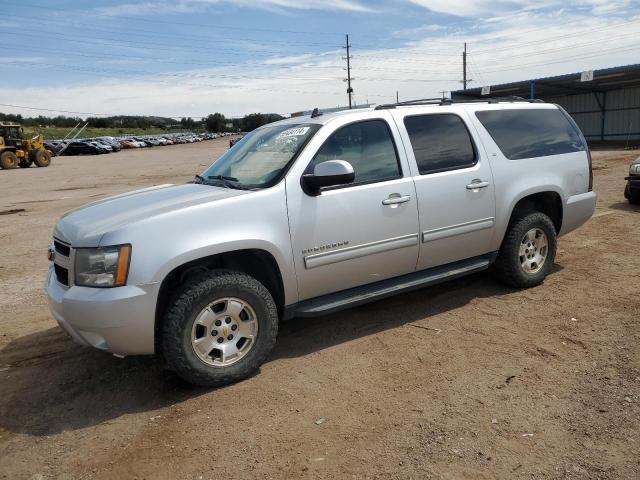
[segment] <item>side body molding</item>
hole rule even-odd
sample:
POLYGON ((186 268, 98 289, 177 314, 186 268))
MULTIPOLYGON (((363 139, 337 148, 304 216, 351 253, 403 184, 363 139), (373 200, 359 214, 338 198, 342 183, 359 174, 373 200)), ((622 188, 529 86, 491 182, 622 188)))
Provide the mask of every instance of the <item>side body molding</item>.
POLYGON ((360 257, 402 248, 413 246, 418 244, 418 234, 416 233, 354 246, 332 251, 309 255, 304 257, 305 268, 310 269, 360 257))

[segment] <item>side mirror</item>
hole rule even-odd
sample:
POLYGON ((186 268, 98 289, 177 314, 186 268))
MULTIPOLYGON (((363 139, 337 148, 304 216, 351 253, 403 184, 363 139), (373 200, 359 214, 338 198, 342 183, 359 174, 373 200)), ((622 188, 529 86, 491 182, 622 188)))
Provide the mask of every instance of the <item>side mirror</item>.
POLYGON ((342 160, 329 160, 316 165, 313 174, 307 174, 303 175, 302 180, 303 187, 307 193, 314 195, 318 195, 322 187, 341 185, 352 183, 356 177, 352 166, 349 162, 342 160))

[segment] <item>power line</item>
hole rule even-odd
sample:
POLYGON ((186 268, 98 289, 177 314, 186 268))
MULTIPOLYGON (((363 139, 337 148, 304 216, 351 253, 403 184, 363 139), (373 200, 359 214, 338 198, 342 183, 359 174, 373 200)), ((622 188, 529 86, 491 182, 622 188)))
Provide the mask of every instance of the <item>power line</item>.
MULTIPOLYGON (((636 18, 631 20, 599 27, 590 27, 575 32, 554 36, 544 38, 527 42, 523 42, 509 45, 510 48, 534 44, 547 43, 560 39, 578 36, 583 36, 586 34, 632 24, 638 23, 640 19, 636 18)), ((493 40, 499 38, 503 38, 508 35, 499 36, 485 39, 473 43, 479 43, 493 40)), ((517 32, 520 34, 525 33, 529 33, 533 31, 544 31, 549 29, 547 28, 543 28, 541 29, 536 29, 523 32, 517 32)), ((479 50, 475 53, 494 53, 490 48, 485 50, 479 50)), ((562 27, 565 27, 576 22, 567 22, 562 24, 562 27)))
POLYGON ((27 63, 20 61, 10 61, 3 64, 7 65, 30 66, 31 68, 44 66, 54 68, 61 68, 75 71, 101 73, 140 76, 154 76, 184 78, 202 78, 242 80, 252 80, 256 79, 267 80, 284 80, 307 81, 314 83, 324 81, 341 79, 338 77, 304 77, 270 76, 264 77, 253 75, 208 74, 176 72, 158 72, 135 70, 124 70, 87 67, 65 64, 40 62, 34 63, 27 63))
MULTIPOLYGON (((292 45, 309 46, 318 46, 336 48, 341 47, 335 43, 319 42, 308 42, 277 40, 268 40, 261 38, 231 37, 227 36, 219 37, 208 35, 195 35, 191 33, 187 34, 181 33, 179 35, 149 30, 137 29, 134 31, 129 30, 125 31, 119 31, 112 29, 104 29, 94 26, 96 25, 87 26, 81 23, 71 22, 64 18, 65 25, 71 26, 75 29, 88 30, 92 33, 100 32, 137 37, 151 37, 169 39, 174 43, 176 39, 183 40, 193 40, 211 43, 223 43, 254 42, 261 45, 268 44, 288 46, 292 45)), ((40 24, 53 24, 54 27, 60 27, 60 22, 40 17, 30 17, 31 21, 36 21, 40 24)), ((3 14, 3 17, 14 18, 22 20, 24 17, 8 14, 3 14)), ((7 27, 10 28, 21 28, 19 27, 7 27)))
MULTIPOLYGON (((183 65, 191 65, 212 67, 213 60, 206 62, 179 61, 174 59, 170 59, 158 57, 139 56, 123 54, 117 54, 102 52, 93 55, 85 53, 81 53, 67 50, 49 49, 45 47, 25 45, 21 43, 14 43, 8 42, 2 44, 5 45, 18 47, 22 50, 34 52, 50 52, 58 55, 71 56, 76 56, 86 58, 103 59, 109 57, 119 59, 124 59, 146 61, 157 63, 183 65)), ((215 67, 245 67, 249 66, 258 67, 271 68, 279 64, 269 64, 262 62, 247 62, 245 63, 232 63, 216 64, 215 67)), ((283 67, 291 67, 325 69, 335 69, 342 68, 341 65, 309 65, 302 62, 301 64, 287 65, 283 65, 283 67)))
POLYGON ((501 73, 507 71, 519 69, 523 67, 546 65, 551 64, 564 63, 569 60, 580 60, 593 58, 613 53, 640 50, 640 46, 635 46, 629 48, 621 49, 617 47, 604 50, 598 50, 597 53, 593 53, 586 55, 576 55, 559 59, 530 63, 518 64, 494 70, 483 70, 484 73, 501 73))

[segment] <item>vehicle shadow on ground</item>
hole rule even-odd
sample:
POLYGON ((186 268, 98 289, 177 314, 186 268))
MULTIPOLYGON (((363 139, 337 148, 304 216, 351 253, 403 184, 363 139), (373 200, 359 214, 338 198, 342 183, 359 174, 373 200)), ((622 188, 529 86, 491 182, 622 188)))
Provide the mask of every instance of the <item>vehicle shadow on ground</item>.
MULTIPOLYGON (((448 311, 452 311, 461 307, 476 299, 506 295, 517 291, 492 279, 488 273, 480 273, 441 284, 407 293, 326 316, 311 318, 297 318, 281 324, 278 340, 272 359, 297 357, 363 337, 377 334, 410 324, 428 327, 431 318, 448 311)), ((562 270, 560 265, 554 264, 551 275, 562 270)))
POLYGON ((618 202, 613 204, 608 207, 612 209, 630 212, 640 213, 640 206, 631 204, 627 201, 623 201, 625 202, 618 202))
MULTIPOLYGON (((190 386, 168 371, 153 357, 129 357, 121 360, 103 352, 78 346, 68 339, 58 327, 15 339, 0 352, 0 382, 3 386, 3 393, 0 399, 0 427, 11 432, 42 436, 89 427, 116 419, 127 414, 151 411, 208 393, 212 390, 190 386)), ((430 317, 464 306, 473 299, 510 294, 513 290, 494 281, 486 273, 471 276, 326 316, 309 319, 296 319, 282 323, 276 348, 269 361, 302 356, 361 337, 373 335, 414 322, 428 327, 430 317)), ((555 264, 554 273, 563 268, 555 264)))

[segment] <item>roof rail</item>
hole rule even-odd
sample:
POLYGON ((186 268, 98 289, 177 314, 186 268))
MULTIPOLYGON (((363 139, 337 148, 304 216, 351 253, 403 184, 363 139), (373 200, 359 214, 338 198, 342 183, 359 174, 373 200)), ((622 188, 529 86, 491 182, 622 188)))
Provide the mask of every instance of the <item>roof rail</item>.
POLYGON ((493 97, 482 99, 482 98, 458 99, 436 98, 420 99, 400 102, 389 104, 382 104, 375 107, 375 110, 390 109, 403 106, 432 105, 448 105, 460 103, 486 103, 515 102, 538 103, 544 103, 544 101, 540 99, 527 99, 517 96, 506 96, 504 97, 493 97))

